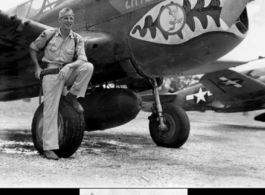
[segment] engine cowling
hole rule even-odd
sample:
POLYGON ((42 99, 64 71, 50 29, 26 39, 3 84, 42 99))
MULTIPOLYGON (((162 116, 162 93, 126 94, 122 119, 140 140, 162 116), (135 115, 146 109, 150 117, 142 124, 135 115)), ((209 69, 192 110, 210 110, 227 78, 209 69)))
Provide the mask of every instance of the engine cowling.
POLYGON ((130 90, 121 88, 107 89, 98 88, 84 98, 80 98, 78 99, 80 103, 84 109, 84 116, 86 124, 86 130, 89 131, 98 130, 102 130, 116 127, 127 123, 133 119, 137 116, 141 109, 142 102, 140 97, 135 93, 130 90))

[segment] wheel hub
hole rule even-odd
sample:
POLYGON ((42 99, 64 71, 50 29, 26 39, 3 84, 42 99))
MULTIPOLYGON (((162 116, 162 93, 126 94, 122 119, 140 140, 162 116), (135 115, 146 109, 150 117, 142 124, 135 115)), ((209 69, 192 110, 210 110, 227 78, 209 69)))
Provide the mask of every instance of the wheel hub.
POLYGON ((158 127, 159 131, 164 132, 168 132, 168 127, 166 123, 165 125, 165 121, 164 119, 164 123, 159 125, 158 127))
POLYGON ((167 139, 173 136, 175 127, 173 123, 172 122, 173 119, 172 118, 170 115, 164 114, 163 120, 164 122, 164 126, 159 125, 158 128, 158 133, 161 138, 166 139, 167 139))

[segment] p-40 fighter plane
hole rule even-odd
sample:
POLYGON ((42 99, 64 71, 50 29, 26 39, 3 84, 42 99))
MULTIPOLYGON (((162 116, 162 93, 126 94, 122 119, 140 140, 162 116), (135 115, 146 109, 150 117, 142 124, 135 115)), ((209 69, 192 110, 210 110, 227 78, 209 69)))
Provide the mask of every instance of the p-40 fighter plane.
MULTIPOLYGON (((151 137, 157 145, 176 148, 181 147, 188 139, 190 128, 189 120, 185 112, 180 108, 171 104, 161 106, 157 88, 162 84, 162 77, 173 75, 181 75, 202 74, 229 68, 231 64, 214 62, 236 47, 246 36, 249 28, 246 6, 250 0, 28 0, 5 13, 0 12, 0 101, 8 101, 27 98, 37 97, 39 93, 39 82, 34 76, 34 67, 28 52, 30 43, 36 39, 43 30, 58 27, 58 12, 65 7, 69 7, 75 12, 75 24, 73 30, 81 35, 85 41, 85 48, 88 59, 94 64, 94 74, 85 98, 79 99, 84 109, 84 117, 74 112, 70 106, 62 99, 60 103, 58 122, 60 133, 60 148, 56 153, 62 157, 71 156, 79 147, 83 137, 84 129, 88 131, 109 129, 124 124, 135 118, 141 109, 141 99, 134 93, 153 88, 155 103, 155 110, 149 118, 149 125, 151 137), (115 87, 110 89, 103 87, 110 84, 115 87), (127 86, 127 88, 121 88, 117 86, 127 86)), ((34 116, 32 126, 33 142, 38 151, 42 153, 42 113, 43 105, 41 104, 34 116)), ((41 60, 41 53, 38 60, 41 60)))
MULTIPOLYGON (((233 70, 223 70, 206 74, 200 79, 200 83, 174 93, 169 93, 165 90, 159 92, 162 104, 173 104, 184 109, 186 111, 201 111, 212 110, 216 112, 225 113, 244 112, 265 109, 265 68, 258 68, 256 69, 248 70, 240 72, 237 72, 233 70)), ((145 105, 142 110, 149 112, 152 110, 152 97, 149 91, 141 93, 141 97, 145 105)), ((258 121, 265 122, 265 112, 253 118, 258 121)))

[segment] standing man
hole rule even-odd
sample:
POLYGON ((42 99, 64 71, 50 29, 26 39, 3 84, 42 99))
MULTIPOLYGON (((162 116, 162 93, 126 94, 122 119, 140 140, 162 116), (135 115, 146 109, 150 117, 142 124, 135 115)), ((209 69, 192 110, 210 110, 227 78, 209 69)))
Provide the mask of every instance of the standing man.
POLYGON ((35 41, 31 43, 29 51, 35 66, 35 76, 38 78, 43 77, 42 84, 44 100, 44 108, 43 115, 44 119, 43 126, 43 143, 44 157, 55 160, 59 159, 53 150, 59 149, 58 132, 58 126, 57 122, 59 102, 61 95, 66 96, 66 100, 72 105, 77 112, 82 113, 83 109, 77 100, 77 96, 84 97, 87 89, 88 84, 93 74, 93 65, 87 61, 84 45, 84 41, 81 36, 73 32, 72 29, 74 22, 74 13, 69 7, 62 9, 59 13, 59 21, 60 27, 57 29, 49 30, 45 30, 35 41), (44 49, 44 56, 42 60, 47 66, 43 71, 38 62, 37 53, 42 49, 44 49), (71 89, 68 91, 66 87, 72 85, 71 89))

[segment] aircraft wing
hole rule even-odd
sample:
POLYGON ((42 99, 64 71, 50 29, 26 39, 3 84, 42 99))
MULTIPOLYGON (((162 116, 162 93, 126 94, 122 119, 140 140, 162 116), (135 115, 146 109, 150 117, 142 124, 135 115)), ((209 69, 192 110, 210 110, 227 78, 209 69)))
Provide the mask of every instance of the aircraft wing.
MULTIPOLYGON (((37 96, 38 92, 39 81, 35 78, 34 73, 34 67, 30 59, 29 50, 29 44, 33 41, 39 36, 41 32, 52 27, 50 27, 27 19, 17 17, 0 11, 0 101, 6 101, 37 96)), ((42 54, 40 51, 39 58, 42 54)))
POLYGON ((199 73, 200 74, 205 74, 211 72, 219 71, 224 70, 235 67, 249 63, 251 61, 236 61, 222 60, 218 60, 200 67, 199 68, 195 68, 187 71, 182 74, 185 75, 195 75, 199 73))
POLYGON ((265 94, 265 85, 262 83, 246 75, 236 72, 232 70, 217 71, 219 72, 208 73, 203 76, 200 81, 222 104, 228 106, 234 103, 237 103, 249 101, 255 101, 264 98, 265 94))
MULTIPOLYGON (((0 55, 0 60, 1 62, 6 61, 13 61, 21 58, 29 53, 28 50, 30 43, 36 39, 40 34, 43 31, 47 29, 52 28, 50 27, 27 19, 21 18, 16 17, 18 16, 13 15, 9 15, 3 12, 0 12, 0 46, 1 50, 0 55)), ((2 62, 1 65, 2 67, 2 62)))

